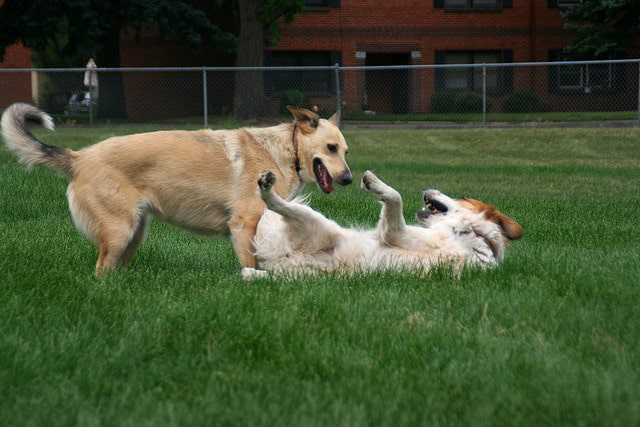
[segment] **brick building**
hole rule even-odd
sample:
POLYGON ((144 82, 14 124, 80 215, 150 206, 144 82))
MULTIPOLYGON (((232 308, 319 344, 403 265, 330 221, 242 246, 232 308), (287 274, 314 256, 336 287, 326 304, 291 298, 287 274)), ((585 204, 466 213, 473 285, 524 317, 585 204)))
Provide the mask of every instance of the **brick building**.
MULTIPOLYGON (((336 63, 346 67, 392 65, 467 64, 557 61, 561 59, 562 49, 569 44, 572 36, 563 30, 564 22, 560 13, 563 8, 570 7, 581 0, 398 0, 391 2, 374 2, 366 0, 307 0, 308 11, 295 17, 294 23, 283 26, 281 40, 276 49, 267 54, 267 65, 332 65, 336 63)), ((345 73, 343 91, 347 105, 354 108, 368 108, 381 112, 429 112, 429 98, 438 90, 454 90, 479 91, 481 69, 431 70, 400 70, 345 73)), ((534 68, 493 67, 487 69, 487 90, 498 99, 516 90, 528 90, 548 96, 563 90, 584 90, 584 70, 572 69, 560 76, 556 69, 534 68)), ((624 80, 623 70, 592 67, 591 71, 610 89, 624 80)))

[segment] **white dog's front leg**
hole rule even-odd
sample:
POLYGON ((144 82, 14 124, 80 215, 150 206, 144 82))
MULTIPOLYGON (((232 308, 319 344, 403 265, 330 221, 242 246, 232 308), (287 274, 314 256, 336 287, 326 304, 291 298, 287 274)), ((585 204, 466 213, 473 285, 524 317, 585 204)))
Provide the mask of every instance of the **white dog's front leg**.
POLYGON ((273 190, 276 180, 276 174, 270 171, 263 171, 260 176, 258 181, 261 197, 269 209, 274 211, 286 218, 291 219, 295 219, 296 216, 300 214, 299 205, 287 201, 283 199, 273 190))
POLYGON ((261 197, 269 209, 281 215, 288 226, 287 229, 287 237, 293 246, 300 245, 304 245, 307 251, 323 250, 327 250, 335 244, 334 239, 339 226, 328 219, 308 206, 300 203, 290 202, 283 199, 272 189, 276 181, 276 177, 274 173, 269 171, 263 171, 258 181, 261 197))
POLYGON ((405 233, 406 223, 402 212, 403 204, 401 195, 394 189, 383 182, 370 171, 365 171, 362 181, 362 187, 373 193, 379 198, 383 205, 377 229, 382 240, 388 244, 392 245, 396 245, 398 241, 405 233))

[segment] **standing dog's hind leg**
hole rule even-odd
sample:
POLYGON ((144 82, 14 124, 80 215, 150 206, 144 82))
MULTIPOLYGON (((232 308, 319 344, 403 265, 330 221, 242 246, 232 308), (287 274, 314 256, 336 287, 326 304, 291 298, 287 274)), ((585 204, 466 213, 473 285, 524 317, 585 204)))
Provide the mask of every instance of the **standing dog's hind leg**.
POLYGON ((131 261, 137 250, 140 245, 144 240, 148 231, 149 221, 148 217, 142 213, 137 224, 132 238, 127 245, 123 253, 119 262, 119 266, 127 266, 131 261))

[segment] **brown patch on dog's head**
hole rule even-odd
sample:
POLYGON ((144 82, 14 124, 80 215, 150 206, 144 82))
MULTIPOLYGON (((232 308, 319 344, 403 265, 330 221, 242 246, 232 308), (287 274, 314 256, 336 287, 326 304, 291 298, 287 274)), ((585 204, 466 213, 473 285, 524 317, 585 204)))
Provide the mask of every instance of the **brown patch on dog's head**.
POLYGON ((287 106, 288 110, 293 114, 295 120, 295 124, 302 132, 307 133, 314 132, 318 125, 320 117, 316 113, 306 109, 291 107, 293 106, 287 106))
POLYGON ((521 238, 523 232, 521 227, 517 222, 503 214, 493 206, 471 198, 465 197, 459 200, 460 205, 479 213, 483 213, 486 219, 499 225, 503 232, 504 236, 510 240, 516 240, 521 238))

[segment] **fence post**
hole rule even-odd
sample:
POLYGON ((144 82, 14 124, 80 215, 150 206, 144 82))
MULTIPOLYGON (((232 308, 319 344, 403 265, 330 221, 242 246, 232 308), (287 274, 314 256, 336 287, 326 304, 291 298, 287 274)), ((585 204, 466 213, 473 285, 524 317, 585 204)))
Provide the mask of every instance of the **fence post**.
POLYGON ((204 106, 203 110, 204 118, 204 128, 208 128, 208 109, 207 88, 207 72, 206 67, 203 67, 203 102, 204 106))
POLYGON ((336 107, 336 111, 338 115, 338 122, 339 128, 342 128, 341 123, 342 125, 342 117, 341 110, 342 105, 340 85, 340 79, 339 74, 340 68, 338 63, 334 63, 334 71, 336 90, 336 101, 337 105, 336 107))
POLYGON ((487 105, 486 90, 486 74, 487 76, 486 67, 486 63, 483 63, 482 70, 482 127, 486 129, 486 109, 487 105))
POLYGON ((640 61, 638 61, 638 96, 637 115, 637 126, 640 127, 640 61))

